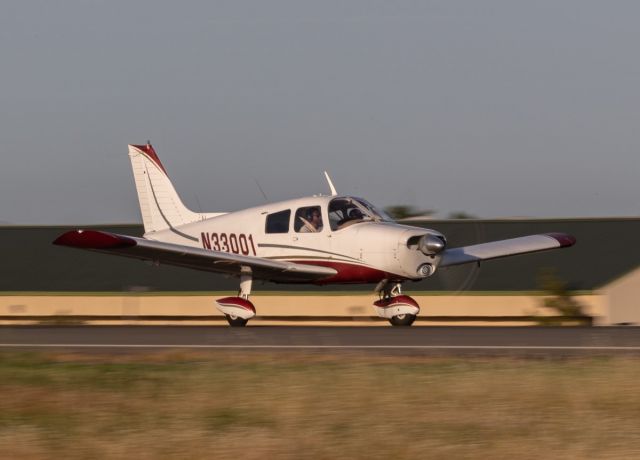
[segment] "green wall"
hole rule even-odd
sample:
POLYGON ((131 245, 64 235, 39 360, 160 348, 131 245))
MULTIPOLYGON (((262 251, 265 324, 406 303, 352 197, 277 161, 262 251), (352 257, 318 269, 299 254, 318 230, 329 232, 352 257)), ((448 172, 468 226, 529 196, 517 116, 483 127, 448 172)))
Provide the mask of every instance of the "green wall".
MULTIPOLYGON (((485 262, 479 270, 474 266, 451 267, 424 281, 405 284, 405 291, 445 290, 502 291, 539 290, 538 278, 542 270, 552 269, 575 290, 591 290, 635 268, 640 262, 640 252, 634 238, 640 233, 640 219, 622 219, 511 220, 507 221, 475 220, 453 221, 430 221, 412 224, 437 229, 447 236, 450 247, 530 234, 550 232, 566 232, 574 235, 579 242, 572 248, 485 262)), ((0 228, 0 291, 122 291, 139 290, 162 291, 208 291, 237 289, 237 280, 219 275, 166 266, 154 267, 141 261, 55 246, 50 243, 60 234, 75 227, 28 227, 8 226, 0 228)), ((255 282, 253 290, 371 290, 374 286, 292 286, 255 282)), ((130 235, 142 235, 141 225, 112 225, 85 228, 97 228, 130 235)))

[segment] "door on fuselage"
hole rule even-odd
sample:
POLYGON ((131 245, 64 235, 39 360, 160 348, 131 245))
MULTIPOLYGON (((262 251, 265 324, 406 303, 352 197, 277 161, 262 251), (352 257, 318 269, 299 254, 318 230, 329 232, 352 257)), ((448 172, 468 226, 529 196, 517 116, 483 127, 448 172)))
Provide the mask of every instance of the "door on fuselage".
POLYGON ((291 236, 292 246, 296 247, 296 257, 307 258, 311 260, 324 259, 331 258, 330 253, 331 249, 330 240, 331 242, 329 228, 325 224, 326 219, 321 205, 314 205, 297 208, 295 211, 291 236))

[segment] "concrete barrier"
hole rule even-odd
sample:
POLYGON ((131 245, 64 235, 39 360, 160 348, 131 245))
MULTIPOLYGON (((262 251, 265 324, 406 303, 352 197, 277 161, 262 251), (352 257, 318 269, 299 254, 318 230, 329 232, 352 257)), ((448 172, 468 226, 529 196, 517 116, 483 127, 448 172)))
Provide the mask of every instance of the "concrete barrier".
MULTIPOLYGON (((97 317, 101 320, 134 321, 138 318, 153 318, 158 322, 164 317, 170 322, 183 318, 196 322, 199 318, 209 321, 222 321, 224 316, 214 307, 214 299, 227 293, 205 293, 196 295, 168 295, 146 294, 106 295, 36 295, 20 294, 0 296, 0 316, 5 321, 13 321, 28 317, 31 321, 41 318, 82 317, 84 321, 89 317, 97 317)), ((502 317, 508 323, 536 315, 549 316, 558 314, 543 307, 544 295, 468 295, 414 295, 415 300, 421 305, 421 320, 437 319, 440 323, 467 321, 474 324, 494 324, 502 317)), ((257 320, 266 319, 270 321, 285 320, 292 318, 303 321, 376 320, 372 304, 376 297, 372 294, 323 295, 292 294, 282 295, 258 295, 251 298, 258 312, 257 320)), ((606 324, 606 303, 601 295, 582 295, 575 298, 585 306, 585 312, 594 317, 596 324, 606 324)))

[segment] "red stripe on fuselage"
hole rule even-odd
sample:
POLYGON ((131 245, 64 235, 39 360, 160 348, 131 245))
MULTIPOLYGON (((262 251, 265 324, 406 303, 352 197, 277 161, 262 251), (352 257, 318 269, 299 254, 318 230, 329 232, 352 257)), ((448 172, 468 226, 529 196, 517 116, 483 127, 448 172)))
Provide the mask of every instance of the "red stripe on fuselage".
POLYGON ((384 279, 401 280, 402 277, 373 268, 361 265, 325 260, 302 260, 296 259, 293 263, 308 265, 322 266, 335 269, 338 273, 330 277, 316 281, 315 284, 323 285, 326 284, 348 284, 371 283, 377 283, 384 279))

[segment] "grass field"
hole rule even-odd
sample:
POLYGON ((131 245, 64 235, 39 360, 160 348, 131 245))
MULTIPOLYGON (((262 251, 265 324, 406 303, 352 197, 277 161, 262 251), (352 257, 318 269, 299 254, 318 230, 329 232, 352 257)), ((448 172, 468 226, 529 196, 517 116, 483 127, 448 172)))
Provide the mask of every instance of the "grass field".
POLYGON ((0 353, 0 457, 9 459, 32 458, 129 458, 304 459, 365 458, 369 459, 414 458, 445 459, 490 458, 547 459, 640 458, 640 361, 632 358, 549 360, 399 358, 341 354, 278 354, 164 353, 103 356, 99 355, 0 353))

